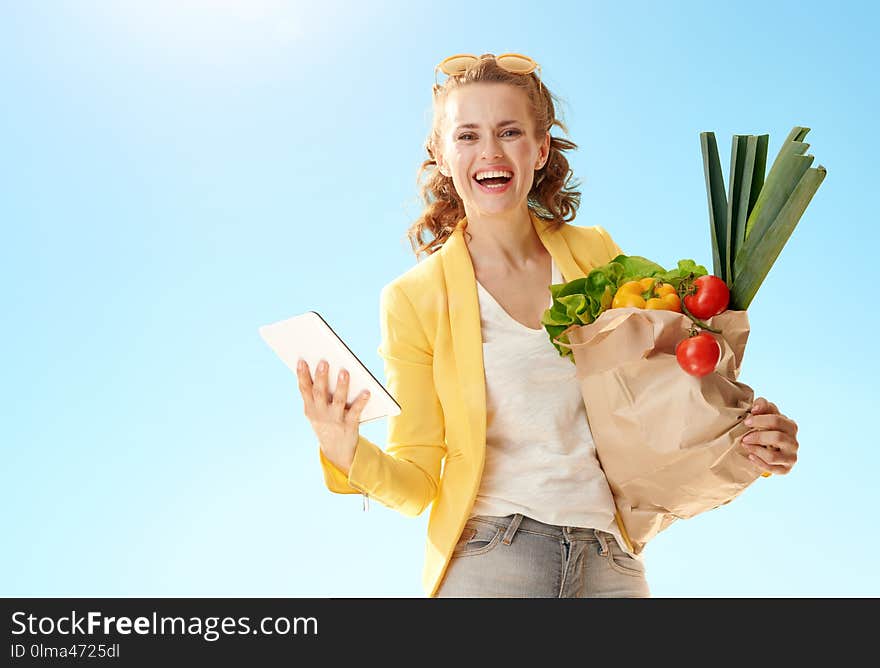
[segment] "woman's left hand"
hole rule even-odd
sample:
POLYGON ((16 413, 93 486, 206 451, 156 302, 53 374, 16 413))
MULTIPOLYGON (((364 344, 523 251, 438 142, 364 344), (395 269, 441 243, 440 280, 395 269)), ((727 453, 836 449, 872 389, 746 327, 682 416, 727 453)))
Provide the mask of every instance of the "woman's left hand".
POLYGON ((776 405, 759 396, 752 406, 750 416, 746 418, 745 424, 753 429, 742 438, 742 446, 749 454, 749 459, 764 472, 779 474, 788 474, 797 460, 798 443, 797 438, 798 427, 795 421, 781 414, 776 405))

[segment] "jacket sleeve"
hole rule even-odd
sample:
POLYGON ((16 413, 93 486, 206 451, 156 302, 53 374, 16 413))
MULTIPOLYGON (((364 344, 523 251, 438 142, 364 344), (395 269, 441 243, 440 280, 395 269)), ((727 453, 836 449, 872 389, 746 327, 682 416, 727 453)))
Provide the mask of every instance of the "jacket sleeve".
POLYGON ((381 343, 377 351, 384 360, 386 387, 401 406, 400 415, 388 417, 387 451, 360 435, 348 475, 329 461, 318 448, 326 487, 334 493, 364 493, 388 507, 409 516, 418 516, 429 506, 437 494, 442 461, 446 453, 444 414, 433 381, 433 351, 413 305, 399 285, 392 283, 383 288, 380 300, 381 343))
POLYGON ((608 260, 609 262, 619 255, 624 254, 623 252, 615 242, 607 231, 602 227, 597 225, 593 227, 598 233, 608 253, 608 260))

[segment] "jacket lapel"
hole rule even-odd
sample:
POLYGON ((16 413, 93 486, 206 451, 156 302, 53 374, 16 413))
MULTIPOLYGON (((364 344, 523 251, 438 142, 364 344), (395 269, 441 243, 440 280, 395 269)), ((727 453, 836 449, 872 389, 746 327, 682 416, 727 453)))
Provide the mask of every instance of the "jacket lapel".
MULTIPOLYGON (((447 289, 448 313, 460 388, 467 412, 474 445, 484 448, 486 434, 486 393, 482 349, 482 338, 479 307, 474 268, 463 236, 468 218, 463 217, 440 250, 447 289)), ((586 276, 575 260, 561 230, 549 232, 547 222, 539 218, 530 210, 532 223, 541 241, 558 266, 565 282, 586 276)))
POLYGON ((554 232, 549 230, 549 223, 537 217, 531 211, 532 222, 543 244, 553 258, 562 273, 565 283, 586 276, 574 258, 570 248, 561 231, 564 227, 554 232))
POLYGON ((475 274, 470 256, 463 237, 463 229, 466 224, 466 216, 459 221, 453 232, 443 245, 441 250, 447 293, 448 315, 461 396, 467 413, 473 445, 485 444, 486 434, 485 380, 482 353, 482 336, 475 274))

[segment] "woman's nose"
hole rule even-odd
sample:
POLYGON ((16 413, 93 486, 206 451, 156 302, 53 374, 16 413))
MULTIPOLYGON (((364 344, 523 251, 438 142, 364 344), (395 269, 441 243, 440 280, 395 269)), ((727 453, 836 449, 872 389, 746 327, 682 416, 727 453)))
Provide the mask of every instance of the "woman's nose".
POLYGON ((492 138, 488 140, 488 142, 483 148, 483 155, 488 156, 492 155, 495 157, 501 157, 502 155, 501 151, 497 147, 497 139, 492 138))

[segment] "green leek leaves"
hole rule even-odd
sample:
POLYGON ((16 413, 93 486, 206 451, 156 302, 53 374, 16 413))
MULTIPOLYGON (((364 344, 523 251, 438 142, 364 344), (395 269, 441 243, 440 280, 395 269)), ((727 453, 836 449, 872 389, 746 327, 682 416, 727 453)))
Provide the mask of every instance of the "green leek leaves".
POLYGON ((713 252, 713 273, 726 282, 731 292, 730 310, 747 309, 826 174, 825 167, 810 168, 814 157, 805 153, 810 144, 802 142, 810 128, 794 127, 784 142, 765 180, 769 135, 733 135, 729 187, 726 193, 714 132, 704 132, 700 134, 709 210, 709 218, 713 252))

